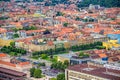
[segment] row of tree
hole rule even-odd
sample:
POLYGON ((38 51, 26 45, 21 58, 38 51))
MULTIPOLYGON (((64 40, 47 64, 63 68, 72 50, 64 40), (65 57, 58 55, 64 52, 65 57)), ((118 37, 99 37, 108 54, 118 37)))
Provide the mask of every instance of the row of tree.
POLYGON ((13 31, 16 32, 20 30, 24 30, 28 31, 29 30, 37 30, 37 27, 33 26, 27 26, 25 27, 21 28, 23 29, 12 28, 13 31))
MULTIPOLYGON (((82 7, 87 7, 91 4, 98 5, 106 7, 120 7, 120 1, 118 0, 82 0, 81 2, 77 1, 79 2, 75 3, 77 6, 81 8, 82 7)), ((51 0, 46 2, 45 1, 45 6, 53 6, 59 4, 68 4, 68 5, 73 3, 68 0, 51 0)))
POLYGON ((77 6, 81 8, 82 7, 88 7, 90 4, 103 6, 106 7, 120 7, 120 1, 118 0, 83 0, 82 2, 76 3, 77 6))
MULTIPOLYGON (((70 47, 70 50, 75 51, 85 50, 92 49, 104 49, 106 48, 102 46, 102 42, 96 42, 94 43, 87 44, 81 45, 77 45, 70 47)), ((68 52, 69 49, 67 49, 62 46, 63 47, 52 49, 46 50, 44 51, 34 52, 33 51, 32 56, 41 56, 41 54, 46 54, 49 56, 49 55, 58 54, 64 53, 68 52)), ((45 55, 43 55, 43 56, 44 56, 45 55)))
POLYGON ((90 57, 89 56, 89 54, 85 54, 84 52, 80 52, 79 57, 80 58, 90 57))
POLYGON ((64 63, 60 62, 60 61, 52 63, 51 68, 52 69, 54 69, 64 71, 69 65, 69 64, 68 60, 65 60, 64 63))
POLYGON ((70 50, 75 51, 83 50, 96 49, 104 49, 106 48, 102 46, 102 42, 96 42, 92 43, 83 45, 76 45, 71 47, 70 50))
POLYGON ((45 6, 54 6, 58 4, 69 4, 71 3, 67 0, 50 0, 45 2, 45 6))
POLYGON ((17 48, 10 46, 5 46, 1 48, 0 51, 8 54, 12 56, 18 56, 26 54, 26 50, 18 48, 17 48))
POLYGON ((10 17, 0 17, 0 20, 6 20, 10 17))
POLYGON ((67 52, 67 50, 63 47, 59 48, 51 49, 43 51, 35 52, 32 53, 32 56, 41 56, 41 54, 47 54, 48 56, 51 55, 55 54, 59 54, 67 52))
POLYGON ((97 20, 92 18, 86 19, 88 18, 85 19, 77 17, 74 19, 77 21, 89 22, 94 22, 96 20, 97 22, 97 20))
MULTIPOLYGON (((98 5, 106 7, 120 7, 120 1, 118 0, 82 0, 80 3, 79 1, 75 4, 79 7, 87 7, 91 4, 98 5)), ((53 6, 59 4, 70 4, 72 3, 68 0, 50 0, 45 2, 45 6, 53 6)), ((33 0, 36 1, 42 2, 45 0, 33 0)), ((3 1, 11 1, 9 0, 0 0, 3 1)))

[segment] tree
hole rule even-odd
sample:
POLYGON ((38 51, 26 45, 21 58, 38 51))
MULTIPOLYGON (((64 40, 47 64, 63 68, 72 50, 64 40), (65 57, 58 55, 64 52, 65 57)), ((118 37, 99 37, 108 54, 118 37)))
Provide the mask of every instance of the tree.
POLYGON ((81 18, 77 17, 76 16, 75 20, 78 21, 83 20, 81 18))
POLYGON ((63 16, 64 14, 63 13, 58 11, 56 15, 57 16, 63 16))
MULTIPOLYGON (((3 0, 4 1, 8 2, 9 1, 11 0, 3 0)), ((2 1, 2 0, 1 0, 1 1, 2 1)))
POLYGON ((15 47, 15 42, 10 42, 10 46, 15 47))
POLYGON ((67 60, 65 60, 63 64, 67 66, 69 66, 69 61, 67 60))
POLYGON ((95 19, 91 18, 90 17, 89 22, 94 22, 94 20, 95 19))
POLYGON ((58 80, 55 78, 50 78, 50 80, 58 80))
POLYGON ((47 65, 43 62, 44 63, 40 63, 39 62, 38 67, 42 66, 46 66, 47 65))
POLYGON ((106 7, 120 7, 120 3, 119 0, 113 1, 115 0, 98 0, 100 1, 94 0, 85 0, 79 3, 77 3, 75 4, 79 7, 88 7, 90 4, 103 6, 106 7))
POLYGON ((34 75, 35 68, 31 68, 30 71, 30 76, 33 77, 34 75))
POLYGON ((50 34, 51 32, 47 29, 42 33, 45 34, 50 34))
POLYGON ((12 56, 16 56, 18 54, 15 52, 10 52, 11 57, 12 56))
MULTIPOLYGON (((12 46, 5 46, 0 49, 1 51, 9 54, 15 56, 22 55, 26 54, 26 50, 18 48, 16 48, 12 46)), ((14 43, 11 43, 11 45, 14 45, 14 43)))
POLYGON ((30 30, 37 30, 37 27, 33 26, 32 27, 31 25, 30 30))
POLYGON ((63 73, 58 75, 57 76, 57 80, 65 80, 65 74, 63 73))
POLYGON ((13 36, 15 38, 19 38, 19 36, 16 32, 13 36))
POLYGON ((88 19, 86 18, 82 20, 85 22, 88 22, 88 19))
POLYGON ((46 54, 41 54, 41 58, 44 59, 45 59, 49 56, 46 54))
POLYGON ((81 58, 85 57, 89 57, 89 55, 84 53, 85 52, 80 52, 79 57, 81 58))
POLYGON ((97 49, 105 49, 107 47, 103 46, 96 46, 97 49))
POLYGON ((35 1, 41 2, 45 1, 43 0, 37 0, 35 1))
POLYGON ((34 52, 33 51, 32 56, 36 56, 37 55, 38 57, 38 52, 36 52, 38 51, 34 52))
POLYGON ((35 69, 33 77, 34 76, 36 78, 41 78, 42 77, 41 73, 43 72, 39 69, 35 69))
POLYGON ((80 52, 79 57, 83 57, 84 56, 84 52, 80 52))
POLYGON ((11 29, 15 32, 17 32, 19 30, 16 28, 11 29))
POLYGON ((51 69, 55 69, 64 71, 68 66, 68 62, 65 62, 65 64, 59 61, 57 62, 52 63, 51 68, 51 69))
POLYGON ((28 27, 23 27, 23 30, 27 30, 25 31, 30 30, 37 30, 37 27, 33 26, 26 26, 28 27))
POLYGON ((68 23, 66 22, 62 25, 65 27, 69 26, 68 25, 68 23))

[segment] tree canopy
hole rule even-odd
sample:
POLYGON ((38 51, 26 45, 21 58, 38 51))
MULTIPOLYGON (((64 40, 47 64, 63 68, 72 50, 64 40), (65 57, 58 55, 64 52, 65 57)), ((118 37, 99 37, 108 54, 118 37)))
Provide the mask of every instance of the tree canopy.
POLYGON ((54 69, 60 70, 64 71, 69 65, 69 63, 66 59, 66 61, 63 62, 65 63, 60 62, 60 61, 52 63, 51 68, 54 69))
POLYGON ((57 76, 57 80, 65 80, 65 74, 63 73, 58 75, 57 76))
POLYGON ((16 48, 14 47, 14 43, 9 44, 12 46, 5 46, 0 49, 0 51, 8 54, 12 56, 19 56, 17 55, 21 56, 19 55, 25 55, 26 54, 26 50, 18 48, 16 48))
POLYGON ((84 1, 77 3, 76 3, 78 7, 88 7, 90 4, 103 6, 106 7, 120 7, 120 1, 118 0, 84 0, 84 1))
POLYGON ((42 77, 41 73, 43 72, 39 69, 35 69, 33 77, 34 76, 36 78, 41 78, 42 77))
POLYGON ((66 22, 64 23, 63 24, 64 27, 68 27, 68 24, 70 24, 66 22))
POLYGON ((32 68, 30 70, 30 75, 31 77, 40 78, 42 77, 42 71, 40 69, 32 68))
POLYGON ((30 76, 33 77, 35 69, 36 68, 31 68, 30 71, 30 76))

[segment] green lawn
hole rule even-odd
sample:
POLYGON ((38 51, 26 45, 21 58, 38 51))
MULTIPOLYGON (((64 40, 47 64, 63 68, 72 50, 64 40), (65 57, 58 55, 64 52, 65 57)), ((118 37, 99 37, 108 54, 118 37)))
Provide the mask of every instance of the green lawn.
POLYGON ((50 80, 58 80, 55 78, 50 78, 50 80))
POLYGON ((96 50, 94 49, 90 49, 86 50, 74 51, 72 52, 82 52, 92 50, 96 50))
POLYGON ((39 59, 39 56, 34 56, 30 58, 37 60, 39 59))
MULTIPOLYGON (((53 62, 57 62, 57 56, 53 56, 53 59, 49 58, 51 57, 49 56, 46 58, 42 60, 45 60, 53 62)), ((37 60, 41 57, 39 56, 35 56, 31 57, 32 59, 37 60)))
POLYGON ((53 56, 53 59, 51 59, 48 55, 48 57, 43 60, 45 60, 53 62, 57 62, 57 56, 53 56))

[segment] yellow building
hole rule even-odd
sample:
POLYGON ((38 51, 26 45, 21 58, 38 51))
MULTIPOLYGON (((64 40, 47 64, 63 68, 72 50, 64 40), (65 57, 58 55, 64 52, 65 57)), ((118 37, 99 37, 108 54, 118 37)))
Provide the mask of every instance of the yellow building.
POLYGON ((70 60, 69 58, 65 58, 65 57, 58 56, 57 59, 57 61, 63 62, 67 60, 67 61, 71 61, 70 60))
POLYGON ((69 62, 70 62, 70 58, 74 55, 72 54, 59 54, 61 55, 57 55, 57 61, 63 62, 67 60, 69 62))
POLYGON ((64 42, 64 47, 66 48, 70 48, 71 47, 70 42, 64 42))
POLYGON ((15 41, 13 40, 8 40, 0 39, 0 46, 10 46, 10 43, 15 41))
POLYGON ((117 40, 110 40, 107 42, 103 42, 103 46, 105 46, 107 50, 108 49, 113 47, 117 48, 120 47, 120 43, 119 45, 117 40))
POLYGON ((33 13, 33 17, 45 17, 45 15, 39 13, 35 13, 34 15, 33 13))

